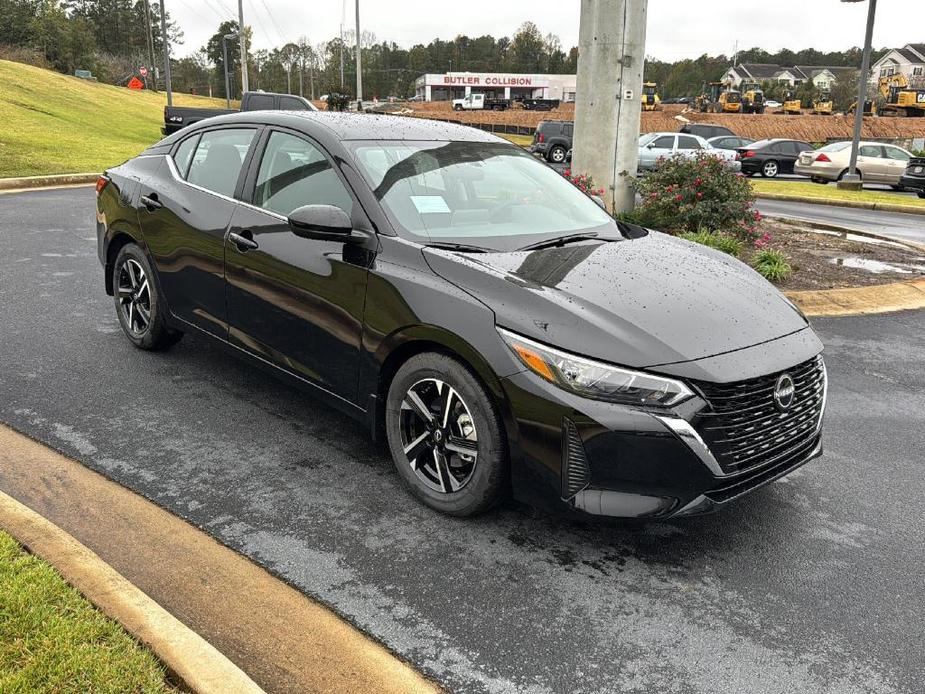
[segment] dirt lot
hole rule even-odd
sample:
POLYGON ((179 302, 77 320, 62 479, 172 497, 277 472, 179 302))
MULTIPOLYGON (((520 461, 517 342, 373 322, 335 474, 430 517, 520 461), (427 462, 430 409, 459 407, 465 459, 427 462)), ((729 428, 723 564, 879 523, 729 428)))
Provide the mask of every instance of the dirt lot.
POLYGON ((855 235, 844 236, 835 232, 811 231, 808 226, 765 220, 761 224, 773 235, 772 247, 783 252, 793 268, 793 276, 779 286, 786 290, 826 289, 876 285, 925 278, 925 250, 916 250, 903 244, 878 242, 855 235))
MULTIPOLYGON (((814 142, 824 142, 830 139, 848 138, 852 135, 853 118, 846 116, 790 116, 769 114, 755 115, 683 113, 683 117, 695 122, 708 122, 726 126, 739 135, 756 139, 775 137, 785 137, 814 142)), ((535 128, 539 121, 561 119, 574 120, 574 104, 564 104, 551 112, 537 112, 514 108, 504 112, 482 111, 454 112, 449 102, 423 102, 406 105, 412 110, 407 115, 418 117, 447 119, 474 125, 493 124, 535 128)), ((880 117, 865 119, 863 137, 874 139, 892 139, 925 137, 925 118, 880 117)), ((641 132, 676 131, 679 127, 677 116, 682 115, 683 106, 667 105, 662 111, 642 113, 641 132)))

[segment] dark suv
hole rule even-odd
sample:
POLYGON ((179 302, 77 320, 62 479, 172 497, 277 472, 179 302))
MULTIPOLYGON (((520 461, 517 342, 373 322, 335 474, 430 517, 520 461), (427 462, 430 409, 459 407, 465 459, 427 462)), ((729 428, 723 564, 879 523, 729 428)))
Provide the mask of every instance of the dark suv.
POLYGON ((901 186, 907 190, 916 192, 920 198, 925 199, 925 157, 918 157, 910 160, 906 170, 900 181, 901 186))
POLYGON ((562 163, 566 161, 566 154, 572 148, 573 130, 573 121, 543 121, 538 124, 533 141, 529 149, 530 153, 542 155, 550 163, 562 163))

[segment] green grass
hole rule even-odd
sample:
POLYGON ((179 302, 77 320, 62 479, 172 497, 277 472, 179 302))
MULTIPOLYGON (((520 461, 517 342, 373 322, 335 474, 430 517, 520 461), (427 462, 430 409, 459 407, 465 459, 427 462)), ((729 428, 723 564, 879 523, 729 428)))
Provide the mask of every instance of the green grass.
POLYGON ((159 693, 177 691, 166 683, 163 668, 153 655, 142 647, 117 624, 98 611, 68 584, 46 563, 22 550, 12 537, 0 531, 0 691, 11 694, 159 693))
POLYGON ((858 192, 839 190, 834 182, 827 185, 814 184, 810 182, 778 182, 756 180, 750 181, 758 197, 764 194, 776 194, 799 196, 809 201, 832 202, 851 201, 869 203, 892 204, 925 209, 925 201, 916 197, 905 195, 898 195, 894 192, 865 190, 858 192))
POLYGON ((743 242, 735 237, 724 234, 710 232, 705 230, 695 232, 687 232, 680 234, 680 237, 715 249, 726 253, 734 257, 738 257, 744 248, 743 242))
POLYGON ((778 251, 769 249, 764 249, 756 252, 751 259, 751 264, 754 269, 767 279, 772 282, 778 283, 787 280, 792 274, 792 268, 782 253, 778 251))
POLYGON ((521 147, 529 147, 532 143, 534 137, 527 135, 505 134, 499 133, 495 133, 499 136, 521 147))
MULTIPOLYGON (((70 173, 93 173, 126 160, 160 139, 166 96, 162 93, 138 92, 115 86, 89 82, 47 70, 8 61, 0 60, 0 177, 10 177, 70 173)), ((225 108, 224 100, 175 93, 174 105, 225 108)))

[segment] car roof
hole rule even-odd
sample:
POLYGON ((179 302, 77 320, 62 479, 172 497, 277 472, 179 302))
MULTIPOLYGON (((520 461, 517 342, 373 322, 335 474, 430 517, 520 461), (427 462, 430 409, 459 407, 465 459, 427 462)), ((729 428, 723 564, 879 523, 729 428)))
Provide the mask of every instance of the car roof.
POLYGON ((248 111, 218 116, 202 121, 180 131, 160 144, 169 144, 201 128, 237 124, 277 125, 302 131, 306 134, 340 141, 359 140, 445 141, 498 142, 508 142, 487 132, 468 126, 422 118, 381 114, 317 111, 248 111))

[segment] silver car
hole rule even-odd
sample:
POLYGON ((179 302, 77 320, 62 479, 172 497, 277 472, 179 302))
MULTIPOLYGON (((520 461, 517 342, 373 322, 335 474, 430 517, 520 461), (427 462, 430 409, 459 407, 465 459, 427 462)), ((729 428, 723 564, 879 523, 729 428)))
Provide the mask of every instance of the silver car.
MULTIPOLYGON (((889 185, 897 189, 901 189, 901 179, 912 156, 910 152, 898 146, 883 143, 862 141, 859 146, 857 165, 858 172, 865 183, 879 183, 889 185)), ((795 164, 794 172, 811 178, 814 182, 823 183, 840 180, 848 172, 851 153, 851 141, 832 143, 814 151, 802 153, 795 164)))
POLYGON ((656 168, 661 160, 677 156, 688 158, 693 158, 701 154, 706 154, 720 159, 731 169, 735 171, 741 170, 741 163, 737 160, 735 151, 717 149, 711 146, 704 138, 694 135, 682 133, 658 132, 641 135, 639 139, 639 162, 638 167, 640 171, 648 171, 656 168))

